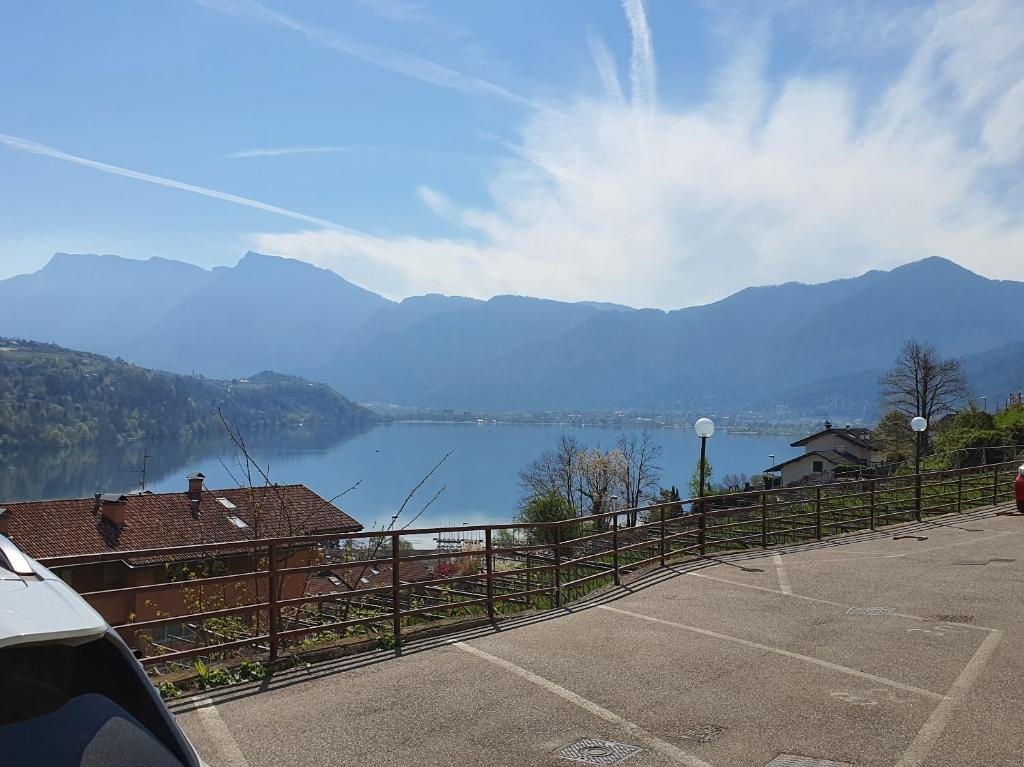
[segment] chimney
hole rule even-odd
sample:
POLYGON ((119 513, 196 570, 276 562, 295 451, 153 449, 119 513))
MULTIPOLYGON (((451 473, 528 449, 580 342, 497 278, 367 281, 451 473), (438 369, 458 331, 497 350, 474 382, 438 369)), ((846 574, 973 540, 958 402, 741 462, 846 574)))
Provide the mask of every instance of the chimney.
POLYGON ((97 513, 102 509, 101 493, 94 493, 94 501, 93 514, 97 513))
POLYGON ((98 499, 103 516, 107 520, 118 528, 124 527, 126 523, 126 496, 114 493, 101 494, 98 499))
POLYGON ((200 505, 200 500, 197 498, 191 498, 189 502, 190 511, 193 517, 197 519, 201 516, 200 505))
POLYGON ((188 475, 188 493, 190 500, 198 502, 201 498, 203 483, 205 476, 202 472, 197 472, 188 475))
POLYGON ((10 517, 11 515, 9 511, 5 508, 0 507, 0 535, 9 536, 10 517))

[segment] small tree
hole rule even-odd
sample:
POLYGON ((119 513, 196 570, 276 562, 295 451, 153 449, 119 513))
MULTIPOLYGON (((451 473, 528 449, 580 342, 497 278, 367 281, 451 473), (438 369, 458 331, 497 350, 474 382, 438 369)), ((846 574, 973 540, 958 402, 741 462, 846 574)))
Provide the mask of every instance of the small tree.
POLYGON ((885 461, 893 463, 907 460, 913 457, 915 449, 915 439, 914 434, 909 425, 909 421, 903 413, 893 410, 884 415, 872 431, 872 443, 882 454, 885 461))
POLYGON ((880 379, 882 399, 885 406, 901 414, 908 419, 920 415, 927 419, 930 424, 937 418, 953 410, 955 405, 968 396, 969 391, 959 360, 951 358, 941 358, 934 346, 911 339, 905 343, 891 370, 880 379))
MULTIPOLYGON (((639 434, 621 435, 617 442, 617 451, 620 457, 619 467, 620 475, 619 483, 622 487, 624 500, 627 509, 634 509, 640 505, 645 498, 649 498, 657 486, 661 467, 658 463, 662 453, 662 447, 655 443, 650 430, 645 430, 639 434)), ((627 524, 635 525, 637 521, 637 512, 633 511, 628 516, 627 524)))
MULTIPOLYGON (((701 481, 700 472, 700 462, 699 459, 695 466, 691 477, 688 484, 688 490, 690 498, 696 498, 700 496, 701 481)), ((705 495, 710 494, 712 487, 711 482, 713 471, 710 461, 705 460, 704 465, 704 491, 705 495)))
POLYGON ((561 495, 571 509, 576 512, 576 501, 580 478, 580 465, 579 458, 583 448, 574 437, 562 435, 554 449, 546 451, 519 473, 519 483, 527 500, 537 496, 548 495, 554 493, 561 495))
MULTIPOLYGON (((532 496, 524 503, 517 516, 517 522, 533 524, 540 524, 563 521, 575 518, 575 513, 560 492, 549 492, 532 496)), ((529 537, 532 543, 551 543, 555 541, 554 529, 545 527, 540 527, 529 530, 529 537)), ((570 535, 562 537, 573 537, 570 535)))

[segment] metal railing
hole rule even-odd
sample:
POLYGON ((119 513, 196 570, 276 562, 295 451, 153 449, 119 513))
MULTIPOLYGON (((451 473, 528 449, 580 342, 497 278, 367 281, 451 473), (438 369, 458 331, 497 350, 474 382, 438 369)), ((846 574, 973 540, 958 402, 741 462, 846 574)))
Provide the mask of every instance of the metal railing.
POLYGON ((146 605, 152 617, 115 622, 117 630, 141 651, 142 663, 165 671, 199 656, 215 660, 241 653, 274 661, 285 652, 299 652, 347 638, 401 650, 403 638, 438 621, 455 617, 495 620, 527 609, 553 609, 605 585, 620 584, 622 574, 650 566, 664 566, 682 557, 707 557, 724 552, 814 541, 833 535, 998 504, 1012 498, 1015 462, 793 488, 736 492, 619 510, 556 522, 426 528, 259 539, 245 543, 241 554, 238 542, 182 546, 40 559, 52 569, 139 558, 204 561, 215 574, 191 579, 85 592, 83 596, 102 612, 114 602, 146 605), (477 531, 483 534, 483 545, 455 551, 421 552, 402 547, 409 538, 477 531), (325 592, 320 574, 330 571, 334 587, 325 592), (165 610, 172 602, 183 606, 185 612, 165 610), (238 571, 217 573, 217 566, 238 571))

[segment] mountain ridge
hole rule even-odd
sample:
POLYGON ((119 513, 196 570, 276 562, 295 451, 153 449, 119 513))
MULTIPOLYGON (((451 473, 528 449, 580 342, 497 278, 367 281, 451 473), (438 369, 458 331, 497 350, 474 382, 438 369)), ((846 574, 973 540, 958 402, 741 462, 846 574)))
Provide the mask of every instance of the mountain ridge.
MULTIPOLYGON (((777 406, 802 415, 817 402, 848 404, 851 412, 868 412, 878 397, 862 373, 886 369, 907 337, 931 342, 945 354, 969 357, 1024 340, 1024 330, 1017 330, 1016 308, 1024 304, 1024 282, 988 279, 940 256, 824 283, 752 286, 712 303, 667 311, 585 301, 573 303, 505 294, 485 300, 431 293, 394 302, 313 264, 249 251, 233 266, 208 270, 167 259, 134 260, 111 256, 56 255, 40 271, 0 281, 0 334, 35 338, 116 355, 155 368, 229 378, 268 368, 324 381, 360 400, 430 408, 465 408, 495 411, 720 409, 732 411, 777 406), (67 313, 40 311, 38 306, 54 302, 79 308, 67 313), (841 381, 861 380, 859 395, 841 381), (848 392, 845 397, 829 396, 823 386, 848 392)), ((994 356, 983 365, 986 381, 1024 381, 1022 363, 994 356)))

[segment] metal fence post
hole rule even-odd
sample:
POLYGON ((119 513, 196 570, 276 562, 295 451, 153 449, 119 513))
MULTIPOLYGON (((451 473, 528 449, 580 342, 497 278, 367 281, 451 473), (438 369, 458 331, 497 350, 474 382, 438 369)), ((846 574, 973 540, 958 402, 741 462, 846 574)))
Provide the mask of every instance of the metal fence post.
POLYGON ((914 509, 915 513, 915 521, 920 522, 922 518, 922 486, 920 468, 918 467, 915 473, 915 505, 914 509))
POLYGON ((874 532, 875 529, 875 480, 871 479, 869 482, 869 529, 874 532))
POLYGON ((613 528, 612 533, 613 555, 614 586, 621 586, 620 579, 619 556, 619 539, 618 532, 619 530, 618 515, 617 513, 613 515, 613 528))
POLYGON ((494 585, 493 581, 494 577, 492 539, 492 530, 488 526, 485 530, 485 550, 486 584, 487 610, 489 618, 492 622, 495 618, 494 597, 494 585))
POLYGON ((761 496, 761 530, 762 548, 768 548, 768 526, 767 503, 767 492, 762 491, 761 496))
POLYGON ((392 599, 393 621, 393 635, 396 653, 401 653, 401 609, 400 586, 400 533, 392 531, 392 560, 391 564, 392 574, 392 599))
POLYGON ((554 527, 554 590, 555 608, 561 607, 561 556, 560 533, 560 526, 556 523, 554 527))
POLYGON ((273 663, 277 659, 279 650, 278 633, 279 611, 278 607, 277 558, 276 544, 269 544, 268 549, 268 605, 269 661, 273 663))
POLYGON ((822 538, 821 500, 821 486, 816 486, 815 503, 815 523, 816 537, 819 542, 822 538))
POLYGON ((957 512, 958 514, 962 512, 963 484, 963 467, 957 469, 957 512))
MULTIPOLYGON (((525 574, 526 586, 524 590, 528 592, 532 590, 531 554, 528 550, 526 553, 526 568, 527 572, 525 574)), ((531 607, 532 598, 531 594, 525 597, 527 607, 531 607)))
POLYGON ((699 552, 701 556, 705 556, 706 550, 706 500, 702 499, 700 503, 701 508, 698 523, 698 538, 699 552))
POLYGON ((998 464, 995 464, 993 468, 993 489, 992 504, 993 506, 998 504, 998 464))
POLYGON ((663 504, 660 508, 660 564, 663 568, 666 564, 666 532, 665 511, 665 507, 663 504))

